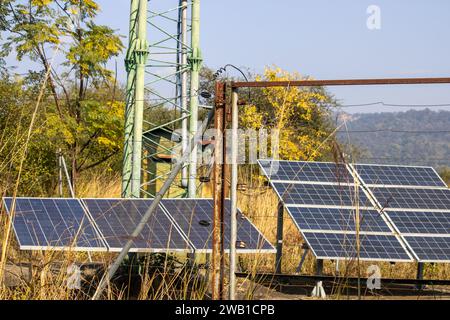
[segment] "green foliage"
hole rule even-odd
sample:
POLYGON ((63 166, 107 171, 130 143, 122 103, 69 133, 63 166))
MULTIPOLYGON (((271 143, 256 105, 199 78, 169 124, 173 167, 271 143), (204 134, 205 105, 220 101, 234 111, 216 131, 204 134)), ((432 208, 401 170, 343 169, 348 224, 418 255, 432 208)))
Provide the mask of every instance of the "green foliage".
MULTIPOLYGON (((19 87, 30 95, 26 103, 14 101, 14 108, 24 115, 19 126, 14 120, 11 129, 15 126, 25 132, 30 122, 28 117, 34 109, 36 100, 44 79, 44 75, 49 72, 46 95, 40 106, 28 155, 33 154, 33 158, 27 159, 26 168, 33 168, 35 174, 24 175, 32 185, 54 184, 56 160, 56 151, 61 149, 71 170, 72 180, 76 181, 79 173, 98 166, 103 166, 112 170, 118 168, 120 159, 124 112, 124 102, 123 89, 116 86, 113 73, 106 67, 111 58, 118 55, 123 48, 120 36, 107 26, 97 25, 94 20, 100 7, 94 0, 67 0, 63 1, 43 0, 17 0, 0 6, 0 13, 5 13, 5 20, 8 25, 8 37, 3 46, 4 52, 15 52, 18 60, 28 59, 37 63, 38 69, 30 72, 26 82, 7 79, 2 80, 13 87, 19 87), (52 65, 51 58, 54 54, 63 55, 65 59, 60 66, 52 65), (60 51, 54 51, 57 46, 60 51)), ((5 97, 7 93, 0 92, 0 97, 5 97)), ((41 190, 52 190, 47 186, 41 190)), ((62 61, 58 58, 54 61, 62 61)))
MULTIPOLYGON (((26 157, 19 190, 19 194, 31 196, 36 195, 53 195, 56 186, 58 170, 56 152, 60 147, 67 158, 75 138, 80 144, 78 151, 78 171, 82 172, 101 164, 103 170, 118 171, 120 167, 123 123, 123 89, 117 89, 117 98, 111 101, 112 87, 104 86, 87 92, 87 100, 83 102, 82 120, 78 123, 71 118, 65 123, 60 121, 50 96, 45 96, 38 112, 36 122, 27 151, 26 157)), ((39 75, 35 75, 22 79, 13 79, 4 77, 0 81, 0 102, 2 106, 0 110, 0 191, 10 192, 17 176, 20 159, 20 151, 24 146, 26 134, 36 102, 36 91, 40 83, 39 75)))
POLYGON ((76 65, 79 69, 79 73, 84 77, 91 77, 95 79, 98 77, 103 78, 108 78, 112 76, 112 72, 104 67, 111 57, 116 56, 123 48, 119 36, 115 35, 113 30, 105 26, 97 26, 92 22, 88 22, 86 26, 86 30, 78 31, 81 40, 74 43, 70 48, 66 56, 67 58, 66 66, 71 66, 76 65))

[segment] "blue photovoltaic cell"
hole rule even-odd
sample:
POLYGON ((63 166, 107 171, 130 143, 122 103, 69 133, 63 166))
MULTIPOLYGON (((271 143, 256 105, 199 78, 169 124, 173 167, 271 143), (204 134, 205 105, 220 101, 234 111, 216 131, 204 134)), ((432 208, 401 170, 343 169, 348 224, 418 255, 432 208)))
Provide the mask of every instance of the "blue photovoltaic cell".
MULTIPOLYGON (((161 204, 175 221, 180 228, 187 236, 196 250, 212 250, 212 231, 213 199, 162 199, 161 204)), ((266 241, 262 234, 256 229, 242 213, 238 209, 237 248, 240 251, 251 250, 255 251, 262 250, 268 250, 273 251, 274 249, 270 243, 266 241)), ((224 248, 229 250, 230 218, 230 214, 231 202, 227 199, 225 203, 224 232, 225 237, 224 242, 224 248)))
POLYGON ((409 186, 419 186, 442 187, 447 187, 446 185, 432 167, 393 166, 389 165, 370 165, 356 164, 354 166, 359 175, 364 182, 364 183, 374 185, 386 185, 409 186))
MULTIPOLYGON (((355 222, 356 213, 355 209, 333 208, 292 207, 287 206, 287 210, 298 226, 301 231, 310 230, 345 231, 356 231, 355 222)), ((360 223, 360 231, 375 232, 391 232, 389 227, 376 210, 367 210, 359 209, 360 223)))
MULTIPOLYGON (((125 244, 130 238, 131 234, 153 201, 152 199, 83 199, 90 213, 111 250, 118 251, 122 249, 125 244)), ((173 223, 163 211, 161 208, 158 208, 148 221, 140 235, 134 240, 134 244, 131 251, 145 252, 175 250, 183 250, 190 251, 191 249, 188 243, 173 223)))
POLYGON ((450 237, 434 237, 412 236, 405 236, 405 238, 408 243, 418 257, 420 261, 440 262, 445 261, 447 262, 450 261, 450 237))
POLYGON ((289 181, 295 181, 299 182, 304 181, 309 182, 352 183, 353 179, 351 175, 344 164, 313 162, 301 162, 270 160, 259 160, 259 164, 263 169, 265 175, 272 181, 282 180, 289 181))
POLYGON ((431 189, 409 188, 395 188, 372 187, 371 190, 378 201, 383 208, 395 208, 418 209, 427 209, 450 210, 450 189, 431 189))
MULTIPOLYGON (((311 205, 334 206, 354 206, 356 203, 355 186, 339 185, 327 185, 305 184, 280 183, 274 182, 273 185, 278 194, 286 205, 311 205)), ((361 188, 359 188, 358 197, 360 206, 372 206, 361 188)))
MULTIPOLYGON (((305 238, 318 258, 341 258, 354 259, 357 257, 356 248, 356 236, 352 234, 322 233, 315 232, 313 233, 304 233, 305 238)), ((360 235, 360 258, 366 260, 411 261, 411 259, 396 237, 392 235, 360 235)))
MULTIPOLYGON (((80 203, 77 199, 40 198, 16 198, 16 203, 14 219, 14 228, 20 247, 28 249, 53 249, 70 248, 74 250, 106 250, 106 248, 100 239, 85 213, 80 203)), ((10 212, 12 204, 12 198, 4 198, 7 211, 10 212)))
POLYGON ((421 234, 448 234, 450 231, 450 212, 436 212, 414 211, 402 211, 386 211, 386 213, 397 227, 401 233, 406 234, 410 233, 421 234))

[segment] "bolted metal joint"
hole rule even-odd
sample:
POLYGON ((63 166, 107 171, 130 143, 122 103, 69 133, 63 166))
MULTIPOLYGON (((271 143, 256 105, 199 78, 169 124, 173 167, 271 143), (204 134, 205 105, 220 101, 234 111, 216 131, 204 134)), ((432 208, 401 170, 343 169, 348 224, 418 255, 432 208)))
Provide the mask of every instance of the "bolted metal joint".
POLYGON ((192 52, 189 58, 188 57, 188 61, 191 71, 198 72, 200 71, 201 67, 203 61, 201 52, 200 48, 193 48, 192 52))
POLYGON ((136 42, 134 50, 134 58, 137 65, 145 65, 147 61, 149 53, 149 44, 147 40, 145 39, 137 39, 136 42))

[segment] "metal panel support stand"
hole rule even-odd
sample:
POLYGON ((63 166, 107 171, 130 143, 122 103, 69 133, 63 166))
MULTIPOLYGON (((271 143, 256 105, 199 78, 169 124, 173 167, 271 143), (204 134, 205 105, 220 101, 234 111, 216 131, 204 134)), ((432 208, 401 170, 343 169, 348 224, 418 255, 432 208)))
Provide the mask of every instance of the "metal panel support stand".
POLYGON ((323 273, 323 260, 321 259, 317 259, 316 266, 316 275, 322 275, 323 273))
MULTIPOLYGON (((324 289, 323 286, 323 282, 321 281, 317 281, 315 286, 311 294, 312 297, 316 297, 324 299, 326 298, 326 294, 324 289)), ((323 273, 323 260, 321 259, 317 259, 316 270, 316 274, 317 276, 321 276, 323 273)))
MULTIPOLYGON (((417 266, 417 274, 416 279, 419 280, 423 280, 424 267, 424 263, 419 262, 417 266)), ((418 290, 422 290, 423 289, 423 285, 418 284, 416 287, 418 290)))
POLYGON ((284 208, 282 203, 281 200, 278 204, 278 208, 277 227, 277 236, 276 251, 275 272, 277 274, 281 274, 282 272, 282 261, 283 239, 283 220, 284 208))
POLYGON ((214 126, 215 130, 214 172, 213 195, 214 206, 213 213, 213 225, 212 248, 212 275, 211 280, 212 286, 211 291, 213 300, 221 300, 223 297, 223 279, 224 257, 224 227, 223 222, 224 214, 225 186, 224 143, 224 129, 226 126, 225 103, 226 105, 226 85, 223 83, 216 83, 215 112, 214 126))
POLYGON ((296 273, 301 273, 302 268, 307 255, 309 251, 309 248, 305 242, 301 247, 304 251, 302 255, 301 259, 297 268, 296 269, 296 273))
POLYGON ((238 151, 238 93, 236 88, 232 93, 232 135, 230 143, 231 143, 231 181, 230 190, 231 206, 230 229, 230 244, 229 267, 229 300, 235 300, 236 282, 235 270, 236 266, 236 252, 237 230, 237 195, 238 173, 237 155, 238 151))

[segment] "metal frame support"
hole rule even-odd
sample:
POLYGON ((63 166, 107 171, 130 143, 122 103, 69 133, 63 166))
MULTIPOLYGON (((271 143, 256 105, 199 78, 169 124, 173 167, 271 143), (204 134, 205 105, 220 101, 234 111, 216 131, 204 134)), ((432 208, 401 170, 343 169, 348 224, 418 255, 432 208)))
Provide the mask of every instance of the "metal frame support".
POLYGON ((215 135, 214 167, 213 174, 214 178, 213 187, 213 199, 214 203, 213 220, 212 271, 211 291, 213 300, 219 300, 223 298, 223 279, 224 257, 224 246, 223 242, 224 236, 224 226, 223 222, 224 212, 225 189, 224 162, 224 130, 226 126, 226 117, 225 113, 226 97, 226 84, 217 82, 215 90, 215 117, 214 121, 215 135))
MULTIPOLYGON (((316 297, 324 299, 326 298, 326 294, 324 289, 323 286, 323 282, 321 281, 317 281, 315 286, 311 294, 312 297, 316 297)), ((321 259, 317 259, 316 264, 316 276, 321 276, 323 273, 323 260, 321 259)))
POLYGON ((304 262, 309 251, 309 248, 307 244, 305 243, 303 243, 301 247, 304 251, 302 255, 301 259, 296 269, 296 273, 300 273, 302 269, 304 262))
POLYGON ((283 240, 283 235, 284 213, 284 207, 282 201, 279 201, 278 206, 277 217, 277 221, 276 250, 275 269, 275 273, 277 274, 281 274, 282 272, 282 262, 283 240))
MULTIPOLYGON (((189 137, 188 130, 188 119, 189 113, 187 108, 188 100, 188 71, 185 67, 188 63, 188 42, 187 38, 188 30, 187 32, 188 25, 187 18, 188 4, 188 0, 182 0, 181 3, 181 66, 178 66, 178 69, 182 69, 181 72, 181 95, 180 99, 181 103, 182 123, 182 154, 188 149, 188 141, 189 137)), ((184 166, 182 170, 182 176, 181 183, 183 187, 188 187, 188 176, 189 178, 188 166, 184 166)))
POLYGON ((323 259, 317 259, 316 264, 316 275, 322 275, 323 273, 323 259))
POLYGON ((237 195, 238 173, 237 155, 238 151, 238 94, 237 89, 232 90, 231 115, 231 123, 232 121, 231 130, 231 183, 230 188, 231 208, 230 231, 230 245, 229 268, 229 300, 235 300, 236 288, 236 277, 235 273, 236 263, 236 252, 237 230, 237 195))
POLYGON ((58 175, 58 192, 60 197, 63 197, 63 175, 62 156, 62 152, 60 148, 57 153, 58 166, 59 170, 58 175))
POLYGON ((134 49, 134 57, 136 64, 136 76, 134 112, 133 135, 133 146, 131 184, 131 197, 140 198, 141 180, 142 152, 143 121, 145 90, 145 69, 149 51, 148 49, 149 45, 147 41, 147 0, 139 0, 138 23, 138 31, 134 49))
MULTIPOLYGON (((202 58, 200 48, 200 0, 192 0, 192 10, 191 43, 191 55, 189 58, 189 63, 191 67, 190 92, 190 122, 189 127, 190 135, 190 139, 196 135, 198 123, 198 106, 199 102, 198 98, 199 82, 199 73, 202 62, 202 58)), ((197 155, 198 143, 191 148, 192 152, 190 156, 189 167, 188 190, 188 194, 190 198, 195 198, 197 193, 197 155)))
POLYGON ((63 155, 61 153, 60 158, 61 156, 61 161, 62 167, 64 171, 66 178, 67 183, 71 197, 74 198, 76 197, 75 194, 72 183, 67 167, 65 160, 63 155))
MULTIPOLYGON (((417 272, 416 279, 419 280, 423 280, 424 268, 425 264, 421 262, 419 262, 417 266, 417 272)), ((423 289, 423 285, 419 284, 415 287, 419 290, 423 289)))
POLYGON ((131 0, 130 9, 129 41, 129 45, 125 60, 125 65, 127 73, 126 96, 125 116, 124 133, 124 145, 122 171, 122 197, 127 198, 131 196, 131 181, 132 167, 133 131, 134 109, 134 86, 136 78, 136 62, 134 58, 134 49, 137 33, 136 34, 137 22, 137 17, 139 9, 139 0, 131 0))

